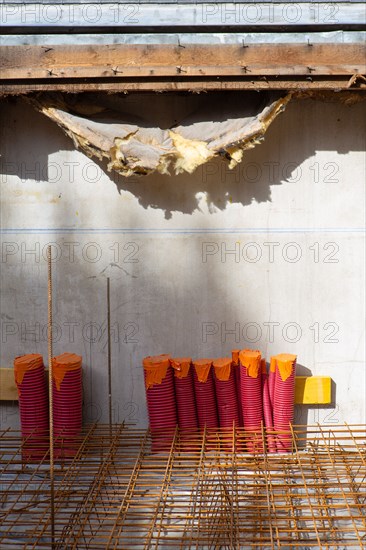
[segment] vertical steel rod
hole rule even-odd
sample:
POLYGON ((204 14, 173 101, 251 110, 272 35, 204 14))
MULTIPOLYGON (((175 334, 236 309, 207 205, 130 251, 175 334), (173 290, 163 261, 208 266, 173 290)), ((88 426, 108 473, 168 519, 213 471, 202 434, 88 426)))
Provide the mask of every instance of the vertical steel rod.
POLYGON ((53 351, 53 344, 52 325, 53 321, 52 316, 52 268, 51 245, 48 245, 47 251, 48 273, 48 330, 47 334, 48 342, 48 355, 49 377, 49 444, 50 466, 49 470, 50 474, 50 493, 51 515, 51 543, 52 549, 55 545, 55 513, 54 490, 54 441, 53 418, 53 367, 52 363, 53 351))
POLYGON ((111 364, 111 323, 110 300, 110 279, 108 276, 107 281, 107 322, 108 344, 108 391, 109 397, 108 395, 109 401, 109 420, 110 436, 112 439, 112 387, 111 364))

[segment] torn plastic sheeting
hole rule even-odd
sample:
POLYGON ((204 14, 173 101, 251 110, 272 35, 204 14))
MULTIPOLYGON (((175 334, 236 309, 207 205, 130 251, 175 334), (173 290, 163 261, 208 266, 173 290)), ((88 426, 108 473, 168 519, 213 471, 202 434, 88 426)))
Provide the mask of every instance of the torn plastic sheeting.
MULTIPOLYGON (((108 160, 108 169, 116 171, 124 176, 145 175, 155 171, 166 175, 172 171, 176 174, 186 172, 191 173, 199 166, 219 156, 228 161, 230 170, 242 160, 244 150, 249 149, 261 142, 268 127, 278 114, 283 111, 292 95, 272 92, 250 94, 206 94, 205 103, 192 114, 182 120, 179 124, 166 129, 151 125, 151 120, 142 120, 129 112, 106 109, 97 93, 94 98, 75 102, 75 98, 65 95, 38 94, 30 100, 42 112, 57 123, 73 140, 76 147, 80 149, 88 156, 108 160)), ((115 102, 113 107, 120 106, 125 109, 122 99, 119 104, 115 102)))

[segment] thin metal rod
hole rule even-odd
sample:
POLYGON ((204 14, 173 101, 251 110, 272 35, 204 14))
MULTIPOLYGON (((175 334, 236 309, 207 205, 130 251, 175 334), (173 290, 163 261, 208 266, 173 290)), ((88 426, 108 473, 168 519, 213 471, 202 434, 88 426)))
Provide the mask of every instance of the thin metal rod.
POLYGON ((48 274, 48 330, 47 334, 48 342, 48 355, 49 377, 49 450, 50 462, 49 466, 50 484, 50 500, 51 522, 51 544, 53 548, 55 544, 55 511, 54 478, 54 441, 53 418, 53 367, 52 363, 53 351, 53 342, 52 325, 53 321, 52 312, 52 258, 51 245, 48 245, 47 252, 48 274))
POLYGON ((111 322, 110 299, 110 279, 108 276, 107 281, 107 322, 108 344, 108 389, 109 411, 109 419, 110 435, 112 435, 112 382, 111 359, 111 322))

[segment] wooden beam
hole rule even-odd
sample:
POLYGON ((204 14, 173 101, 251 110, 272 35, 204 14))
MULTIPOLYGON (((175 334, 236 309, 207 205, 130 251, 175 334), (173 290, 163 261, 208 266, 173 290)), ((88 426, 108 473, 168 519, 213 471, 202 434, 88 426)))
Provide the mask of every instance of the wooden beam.
POLYGON ((0 80, 3 84, 8 80, 46 79, 49 83, 55 79, 109 79, 140 78, 147 79, 160 77, 185 79, 189 78, 236 77, 287 77, 349 76, 366 73, 366 44, 257 44, 246 47, 238 45, 200 45, 194 44, 183 47, 172 45, 124 45, 57 46, 1 46, 2 67, 0 80))
MULTIPOLYGON (((301 376, 296 376, 295 395, 295 403, 302 405, 318 405, 331 404, 331 378, 322 376, 313 376, 309 377, 301 376)), ((18 400, 18 393, 14 378, 14 368, 0 368, 0 401, 18 400)))
POLYGON ((0 96, 28 94, 34 92, 48 92, 57 91, 71 93, 102 91, 113 93, 155 92, 192 92, 196 93, 214 91, 267 90, 300 91, 347 91, 354 94, 358 92, 363 96, 366 91, 366 84, 361 81, 357 82, 355 86, 349 87, 350 77, 344 77, 321 78, 313 77, 283 78, 263 77, 243 77, 239 79, 229 78, 183 79, 106 79, 85 81, 76 79, 71 81, 67 80, 31 80, 0 81, 0 96))
POLYGON ((0 368, 0 401, 7 401, 18 400, 18 391, 15 383, 14 374, 14 368, 0 368))

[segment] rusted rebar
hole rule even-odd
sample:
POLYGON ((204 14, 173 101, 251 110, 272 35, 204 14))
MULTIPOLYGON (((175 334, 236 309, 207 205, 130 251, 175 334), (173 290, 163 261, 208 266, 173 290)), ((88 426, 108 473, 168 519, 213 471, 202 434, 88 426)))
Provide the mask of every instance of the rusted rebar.
MULTIPOLYGON (((258 548, 267 549, 274 548, 360 549, 366 541, 366 447, 366 434, 364 425, 294 426, 291 430, 293 452, 280 454, 243 452, 254 433, 234 426, 231 435, 227 430, 218 430, 214 433, 207 430, 190 433, 188 449, 186 437, 177 429, 169 450, 159 453, 151 453, 152 433, 123 425, 112 424, 112 439, 108 423, 84 427, 79 439, 79 450, 77 456, 63 463, 54 462, 54 511, 57 517, 54 528, 54 546, 59 549, 165 549, 221 548, 225 549, 258 548)), ((0 434, 0 470, 2 489, 0 500, 0 548, 50 548, 52 523, 48 456, 39 464, 22 464, 21 433, 9 429, 0 434)), ((267 433, 263 426, 260 434, 263 440, 277 436, 276 432, 267 433)))

